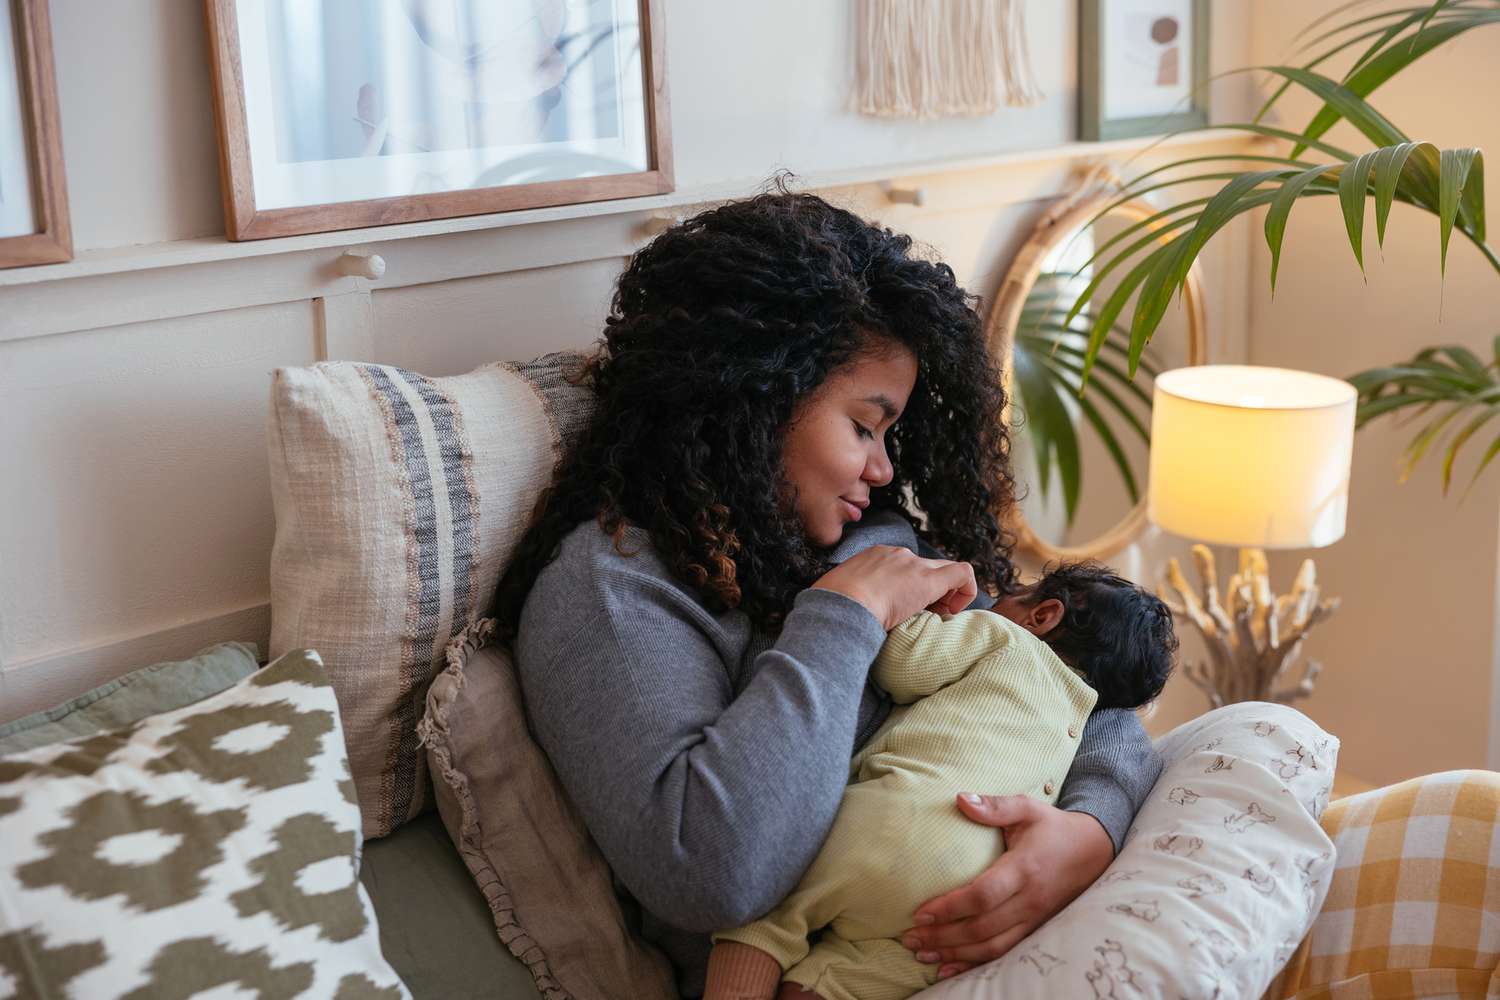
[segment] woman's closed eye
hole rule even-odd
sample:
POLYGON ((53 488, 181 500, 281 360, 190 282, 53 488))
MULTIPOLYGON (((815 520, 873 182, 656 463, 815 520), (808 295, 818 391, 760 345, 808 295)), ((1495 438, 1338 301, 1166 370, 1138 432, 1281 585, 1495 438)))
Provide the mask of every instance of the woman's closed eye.
POLYGON ((874 435, 873 431, 857 421, 850 421, 853 423, 859 437, 873 439, 874 435))

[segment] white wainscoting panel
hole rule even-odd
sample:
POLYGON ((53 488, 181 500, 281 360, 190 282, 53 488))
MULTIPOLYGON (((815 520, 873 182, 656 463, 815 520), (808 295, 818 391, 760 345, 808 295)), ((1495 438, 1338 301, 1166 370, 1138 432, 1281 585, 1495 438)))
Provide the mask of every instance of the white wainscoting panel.
MULTIPOLYGON (((267 601, 268 551, 274 531, 264 439, 270 370, 315 360, 313 303, 302 301, 194 316, 0 344, 0 553, 0 620, 4 626, 0 659, 7 671, 129 639, 267 601)), ((69 687, 80 690, 141 663, 83 659, 69 687)), ((43 707, 6 691, 3 716, 43 707)))
MULTIPOLYGON (((484 363, 588 346, 599 336, 619 269, 654 231, 714 199, 682 192, 650 207, 592 206, 545 218, 469 219, 232 245, 211 238, 85 252, 69 264, 0 273, 0 721, 38 710, 143 664, 188 656, 216 640, 243 639, 265 646, 269 627, 268 559, 275 531, 264 448, 270 371, 325 359, 372 360, 435 375, 455 374, 484 363), (342 274, 337 261, 348 250, 381 255, 385 270, 374 280, 342 274)), ((876 179, 854 172, 830 179, 826 197, 928 244, 970 290, 987 297, 1044 206, 1097 154, 1126 153, 1125 148, 1076 146, 876 179), (921 187, 923 205, 893 203, 886 186, 921 187)), ((1205 255, 1219 357, 1242 358, 1250 228, 1236 223, 1205 255)), ((1120 563, 1151 568, 1170 544, 1160 539, 1122 554, 1120 563)), ((1239 138, 1199 137, 1203 149, 1248 150, 1239 138)), ((1170 155, 1185 155, 1192 142, 1178 139, 1170 155)))
POLYGON ((584 262, 378 290, 373 293, 373 355, 384 362, 435 376, 458 374, 495 360, 524 360, 557 350, 586 348, 602 334, 614 281, 627 259, 612 257, 584 262), (442 326, 434 327, 433 316, 442 316, 442 326))

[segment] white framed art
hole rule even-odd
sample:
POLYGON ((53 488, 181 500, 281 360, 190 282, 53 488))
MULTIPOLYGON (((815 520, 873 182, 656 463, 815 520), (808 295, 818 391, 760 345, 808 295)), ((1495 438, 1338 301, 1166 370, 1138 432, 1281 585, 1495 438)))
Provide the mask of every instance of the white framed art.
POLYGON ((225 181, 226 229, 231 239, 250 239, 661 193, 673 187, 661 16, 651 0, 303 0, 207 0, 213 46, 225 181))
POLYGON ((1107 140, 1165 133, 1204 126, 1208 119, 1207 83, 1209 66, 1210 13, 1208 0, 1082 0, 1080 19, 1080 137, 1085 140, 1107 140))

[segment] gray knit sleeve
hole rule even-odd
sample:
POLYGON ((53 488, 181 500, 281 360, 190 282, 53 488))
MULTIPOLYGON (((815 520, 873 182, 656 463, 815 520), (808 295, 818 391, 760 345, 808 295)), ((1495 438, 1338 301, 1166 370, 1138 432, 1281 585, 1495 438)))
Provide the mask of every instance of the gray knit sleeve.
POLYGON ((647 910, 682 931, 711 931, 739 925, 764 914, 792 890, 824 840, 842 796, 866 674, 886 635, 878 620, 862 605, 832 590, 806 590, 798 596, 777 640, 747 665, 737 693, 724 657, 732 654, 724 624, 681 590, 665 572, 643 559, 568 566, 567 546, 563 557, 543 571, 526 602, 516 648, 518 670, 531 728, 616 876, 647 910))
POLYGON ((1128 828, 1153 787, 1163 767, 1161 758, 1134 712, 1123 708, 1105 708, 1092 713, 1084 729, 1077 754, 1059 793, 1058 806, 1066 810, 1087 813, 1097 819, 1109 834, 1117 854, 1128 828))

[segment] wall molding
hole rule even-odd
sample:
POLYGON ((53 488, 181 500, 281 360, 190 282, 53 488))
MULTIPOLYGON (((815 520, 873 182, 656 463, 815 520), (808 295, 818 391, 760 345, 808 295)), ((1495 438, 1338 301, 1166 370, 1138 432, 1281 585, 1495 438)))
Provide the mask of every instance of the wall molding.
MULTIPOLYGON (((320 360, 377 358, 375 292, 626 258, 663 227, 713 201, 742 196, 759 188, 759 181, 620 202, 243 243, 206 239, 88 252, 72 263, 0 272, 0 360, 8 343, 101 330, 150 351, 157 322, 293 303, 307 304, 312 355, 320 360), (367 277, 344 273, 338 259, 349 250, 380 255, 385 269, 371 268, 367 277)), ((1167 140, 1147 153, 1147 142, 1080 144, 1022 154, 799 178, 798 185, 899 230, 944 216, 979 216, 1057 196, 1076 185, 1078 172, 1102 160, 1127 161, 1129 171, 1144 170, 1167 156, 1249 153, 1256 143, 1233 133, 1199 133, 1167 140)), ((271 626, 267 602, 210 614, 215 595, 203 594, 207 609, 176 609, 201 618, 150 622, 152 629, 125 635, 72 635, 71 641, 94 644, 49 650, 27 649, 27 658, 0 663, 0 721, 61 702, 138 666, 185 657, 216 641, 238 639, 256 642, 265 655, 271 626)), ((1235 241, 1228 274, 1238 274, 1236 259, 1250 250, 1249 238, 1235 241)))
MULTIPOLYGON (((457 279, 629 256, 663 225, 704 205, 753 193, 762 181, 748 181, 684 189, 668 195, 239 243, 209 238, 83 252, 70 263, 0 271, 0 343, 263 305, 310 300, 457 279), (378 280, 343 274, 337 260, 348 250, 380 254, 387 266, 378 280)), ((1233 132, 1203 131, 1158 140, 1083 143, 990 157, 810 175, 797 179, 799 187, 830 193, 858 193, 865 202, 887 206, 881 217, 895 224, 908 215, 1001 206, 1056 196, 1066 191, 1080 166, 1141 156, 1140 168, 1165 155, 1247 152, 1264 141, 1233 132), (924 194, 920 208, 903 200, 914 189, 924 194), (982 175, 983 199, 974 201, 975 174, 982 175)))
POLYGON ((185 659, 207 646, 226 641, 255 642, 262 660, 268 656, 270 629, 270 604, 266 602, 97 645, 53 652, 8 664, 0 672, 0 724, 71 699, 126 672, 158 662, 185 659))

